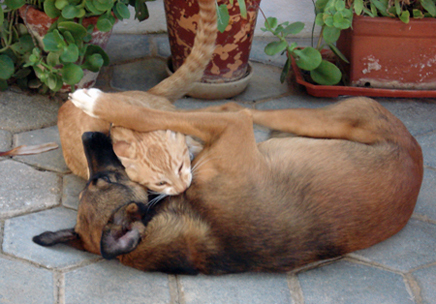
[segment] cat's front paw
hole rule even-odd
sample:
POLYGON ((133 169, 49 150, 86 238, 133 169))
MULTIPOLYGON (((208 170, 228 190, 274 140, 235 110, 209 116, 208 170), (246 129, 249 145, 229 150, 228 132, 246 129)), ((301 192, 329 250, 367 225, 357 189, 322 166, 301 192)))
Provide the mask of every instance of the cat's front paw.
POLYGON ((97 100, 103 93, 101 90, 94 88, 90 88, 92 89, 79 89, 69 95, 70 100, 72 101, 74 105, 82 110, 87 114, 90 116, 98 118, 98 117, 95 113, 95 108, 97 100))

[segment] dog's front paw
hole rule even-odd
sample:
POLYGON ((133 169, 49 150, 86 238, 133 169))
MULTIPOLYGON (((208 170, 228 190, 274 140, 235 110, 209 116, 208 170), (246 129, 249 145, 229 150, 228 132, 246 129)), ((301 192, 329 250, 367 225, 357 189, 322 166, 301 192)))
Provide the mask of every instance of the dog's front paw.
POLYGON ((77 90, 73 93, 69 95, 70 100, 72 101, 74 105, 82 110, 87 114, 90 116, 98 118, 98 117, 95 112, 95 111, 97 100, 103 93, 101 90, 94 88, 90 88, 92 89, 79 89, 77 90))

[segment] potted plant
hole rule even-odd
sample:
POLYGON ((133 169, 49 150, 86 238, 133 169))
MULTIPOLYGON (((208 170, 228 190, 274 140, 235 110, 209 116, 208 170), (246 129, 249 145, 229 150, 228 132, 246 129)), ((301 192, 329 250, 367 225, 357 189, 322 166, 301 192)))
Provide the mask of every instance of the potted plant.
MULTIPOLYGON (((213 58, 206 69, 201 83, 198 83, 188 95, 195 97, 214 99, 231 97, 240 93, 246 88, 252 72, 248 62, 257 16, 260 0, 238 0, 234 2, 230 0, 219 0, 216 2, 218 17, 218 27, 219 31, 213 58), (213 91, 216 86, 217 90, 213 91)), ((169 64, 173 71, 177 70, 183 63, 192 48, 195 36, 195 25, 199 18, 198 14, 199 8, 196 0, 164 0, 170 46, 172 55, 169 64)))
POLYGON ((142 21, 148 17, 148 11, 144 0, 14 0, 2 0, 0 8, 1 45, 0 50, 0 87, 3 91, 13 82, 24 88, 38 88, 41 93, 49 91, 56 92, 62 89, 89 86, 94 84, 95 78, 86 76, 85 72, 89 71, 92 76, 96 76, 101 67, 109 64, 109 59, 103 48, 106 44, 113 26, 117 19, 122 20, 130 17, 130 12, 127 6, 131 5, 135 7, 136 13, 135 17, 142 21))
MULTIPOLYGON (((435 97, 436 92, 432 90, 436 87, 436 75, 434 77, 433 58, 436 58, 435 42, 430 42, 430 46, 425 46, 428 40, 436 38, 433 26, 436 20, 432 17, 436 16, 436 7, 433 0, 318 0, 315 5, 316 15, 316 22, 321 28, 320 40, 316 48, 310 48, 303 56, 299 55, 303 50, 298 49, 295 44, 285 44, 280 36, 280 41, 268 46, 265 50, 269 54, 285 51, 289 59, 284 68, 284 75, 289 69, 293 59, 295 63, 297 81, 305 85, 309 93, 316 96, 361 95, 395 97, 435 97), (314 64, 307 68, 303 63, 310 62, 320 63, 321 54, 327 47, 337 56, 324 61, 331 62, 331 66, 323 63, 313 68, 314 64), (346 86, 337 86, 330 88, 326 86, 341 83, 346 86), (418 71, 418 75, 412 76, 412 71, 418 71), (374 53, 382 50, 385 54, 374 53), (383 45, 386 41, 390 45, 383 45)), ((281 35, 281 27, 271 17, 274 26, 264 27, 277 36, 281 35)))

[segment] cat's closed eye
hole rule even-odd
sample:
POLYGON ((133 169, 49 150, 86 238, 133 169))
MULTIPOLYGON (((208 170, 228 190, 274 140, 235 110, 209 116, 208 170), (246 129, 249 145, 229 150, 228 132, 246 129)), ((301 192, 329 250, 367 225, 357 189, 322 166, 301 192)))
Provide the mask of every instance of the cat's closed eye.
POLYGON ((169 184, 167 182, 163 181, 160 182, 155 184, 158 186, 163 186, 169 184))

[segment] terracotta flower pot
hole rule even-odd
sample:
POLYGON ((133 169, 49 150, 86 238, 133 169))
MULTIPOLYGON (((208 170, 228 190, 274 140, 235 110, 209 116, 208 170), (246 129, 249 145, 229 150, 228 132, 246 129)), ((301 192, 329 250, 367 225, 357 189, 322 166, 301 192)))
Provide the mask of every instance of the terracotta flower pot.
MULTIPOLYGON (((47 33, 50 27, 56 20, 49 17, 43 12, 29 5, 24 5, 19 10, 20 15, 31 33, 38 43, 40 48, 43 49, 43 44, 42 40, 47 33)), ((95 26, 90 43, 101 47, 105 48, 110 38, 111 32, 101 32, 95 26)), ((88 70, 84 70, 84 76, 80 82, 76 84, 76 88, 88 88, 94 85, 99 74, 88 70)), ((98 17, 83 18, 82 25, 86 28, 90 25, 96 25, 98 17)), ((66 92, 70 91, 70 86, 65 84, 60 91, 62 92, 66 92)))
MULTIPOLYGON (((218 5, 223 4, 228 5, 230 17, 230 22, 224 33, 218 33, 217 46, 212 60, 207 67, 203 77, 202 82, 211 83, 219 83, 236 81, 247 75, 248 61, 251 48, 260 0, 246 0, 247 14, 247 19, 241 18, 239 7, 236 0, 233 6, 230 5, 228 0, 218 0, 218 5)), ((172 56, 172 66, 175 71, 180 67, 190 52, 194 41, 198 19, 198 14, 199 8, 196 0, 165 0, 165 6, 169 38, 172 56)))
POLYGON ((397 19, 382 17, 370 18, 372 17, 354 16, 352 28, 342 32, 336 45, 351 63, 345 67, 349 75, 349 81, 352 86, 379 88, 431 90, 436 88, 436 18, 412 19, 408 25, 397 19))

